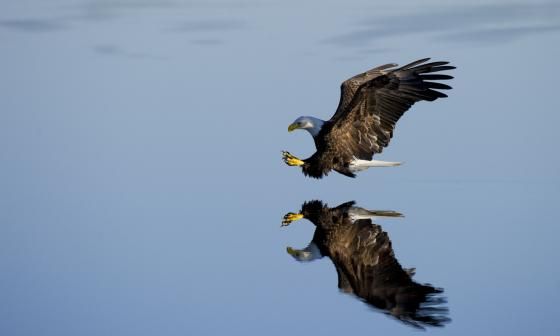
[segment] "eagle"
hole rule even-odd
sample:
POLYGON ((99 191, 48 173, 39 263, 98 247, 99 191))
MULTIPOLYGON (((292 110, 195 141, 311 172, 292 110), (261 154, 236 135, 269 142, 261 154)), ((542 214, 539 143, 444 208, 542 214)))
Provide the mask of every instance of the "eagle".
POLYGON ((303 204, 299 213, 289 213, 284 216, 282 226, 286 226, 294 221, 305 218, 312 222, 316 227, 312 240, 306 248, 302 249, 287 248, 287 252, 298 261, 307 262, 327 256, 334 264, 338 277, 338 289, 344 293, 353 294, 372 308, 415 328, 424 329, 429 326, 440 327, 451 321, 448 317, 448 309, 443 305, 447 302, 443 295, 443 289, 436 288, 431 285, 417 283, 412 278, 415 272, 414 268, 406 269, 401 266, 396 258, 388 235, 381 226, 372 223, 372 218, 403 217, 399 212, 379 210, 373 211, 357 207, 353 201, 344 203, 334 208, 330 208, 323 202, 315 200, 303 204))
POLYGON ((388 146, 397 122, 406 111, 415 103, 422 100, 431 101, 448 96, 437 90, 448 90, 452 87, 436 81, 453 79, 452 76, 436 72, 455 69, 446 62, 429 62, 428 57, 397 68, 398 65, 393 63, 382 65, 348 79, 342 83, 339 105, 334 115, 327 121, 312 116, 303 116, 296 119, 288 128, 289 132, 299 129, 307 130, 314 139, 316 151, 311 157, 301 160, 287 151, 282 152, 284 161, 288 166, 300 166, 305 176, 320 179, 332 170, 350 177, 355 177, 357 172, 373 167, 397 166, 401 163, 372 160, 373 154, 380 154, 384 148, 388 146))

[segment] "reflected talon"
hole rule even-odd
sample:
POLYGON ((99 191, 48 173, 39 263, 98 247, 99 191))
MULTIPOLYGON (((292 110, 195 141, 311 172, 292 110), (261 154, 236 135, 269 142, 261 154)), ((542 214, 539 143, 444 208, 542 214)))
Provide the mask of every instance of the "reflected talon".
POLYGON ((305 162, 296 157, 290 153, 286 151, 282 151, 282 157, 285 163, 290 166, 302 166, 304 163, 305 162))
POLYGON ((290 212, 283 216, 282 225, 280 226, 287 226, 291 224, 291 223, 300 219, 304 217, 302 214, 298 214, 290 212))

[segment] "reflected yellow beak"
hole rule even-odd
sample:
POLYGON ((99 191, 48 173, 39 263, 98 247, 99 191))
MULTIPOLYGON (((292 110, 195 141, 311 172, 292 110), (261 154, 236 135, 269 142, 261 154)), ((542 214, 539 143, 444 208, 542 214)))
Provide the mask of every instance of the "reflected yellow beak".
POLYGON ((297 255, 297 251, 291 247, 287 247, 287 253, 293 256, 297 255))
POLYGON ((289 124, 288 131, 291 132, 299 128, 297 124, 295 123, 292 123, 290 126, 289 124))

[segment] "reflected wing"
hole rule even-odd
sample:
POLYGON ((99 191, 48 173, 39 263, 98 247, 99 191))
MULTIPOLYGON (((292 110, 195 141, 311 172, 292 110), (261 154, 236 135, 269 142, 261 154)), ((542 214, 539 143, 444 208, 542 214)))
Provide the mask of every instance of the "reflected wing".
POLYGON ((343 156, 345 160, 350 160, 354 157, 366 160, 371 160, 373 154, 382 152, 392 138, 395 125, 402 115, 415 103, 422 100, 430 101, 448 96, 438 90, 448 90, 450 86, 433 81, 454 78, 448 75, 432 74, 440 71, 454 69, 453 65, 448 67, 448 62, 439 62, 425 63, 430 59, 426 58, 393 70, 387 69, 396 65, 389 64, 376 68, 345 81, 342 85, 341 99, 336 112, 331 119, 332 126, 331 131, 325 134, 325 141, 328 145, 326 150, 332 150, 343 156))
POLYGON ((440 305, 446 301, 441 295, 442 290, 429 285, 420 284, 412 280, 411 271, 402 267, 396 258, 388 234, 382 230, 381 226, 374 224, 368 219, 361 219, 354 222, 351 229, 343 233, 332 254, 331 258, 337 269, 337 273, 344 273, 343 278, 347 279, 354 294, 373 307, 379 309, 409 325, 420 328, 426 325, 435 326, 441 326, 449 321, 447 315, 447 308, 440 305))

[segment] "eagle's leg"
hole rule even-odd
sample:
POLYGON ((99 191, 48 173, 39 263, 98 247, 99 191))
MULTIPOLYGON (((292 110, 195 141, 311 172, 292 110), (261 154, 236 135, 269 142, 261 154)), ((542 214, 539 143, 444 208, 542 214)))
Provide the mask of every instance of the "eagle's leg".
POLYGON ((303 218, 303 215, 290 212, 283 216, 282 225, 280 226, 287 226, 291 224, 291 223, 300 219, 303 218))
POLYGON ((301 166, 305 163, 302 160, 294 156, 290 153, 286 151, 283 151, 282 154, 283 159, 286 164, 290 166, 301 166))

